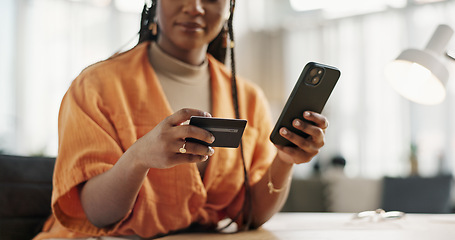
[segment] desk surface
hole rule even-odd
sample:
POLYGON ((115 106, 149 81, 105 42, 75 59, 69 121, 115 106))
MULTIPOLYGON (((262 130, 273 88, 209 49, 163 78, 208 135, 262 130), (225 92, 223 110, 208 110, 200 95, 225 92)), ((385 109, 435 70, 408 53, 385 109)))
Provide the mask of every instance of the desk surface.
POLYGON ((195 239, 201 240, 212 239, 271 240, 284 239, 289 240, 300 239, 323 240, 331 239, 342 240, 369 239, 373 240, 378 239, 418 240, 422 239, 429 240, 451 240, 455 239, 455 214, 406 214, 403 218, 399 219, 376 221, 365 219, 355 220, 352 213, 278 213, 273 217, 258 230, 229 234, 197 233, 190 233, 167 236, 159 239, 164 240, 180 239, 178 240, 195 239))

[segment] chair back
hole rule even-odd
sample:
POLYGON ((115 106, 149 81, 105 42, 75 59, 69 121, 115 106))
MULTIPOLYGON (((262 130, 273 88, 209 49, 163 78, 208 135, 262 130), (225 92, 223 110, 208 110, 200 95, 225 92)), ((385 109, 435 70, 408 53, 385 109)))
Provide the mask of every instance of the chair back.
POLYGON ((0 239, 5 240, 28 240, 33 238, 36 234, 40 232, 44 222, 50 216, 51 212, 52 181, 55 158, 47 157, 30 157, 22 156, 0 155, 0 239))
POLYGON ((382 208, 387 211, 394 211, 392 210, 402 211, 408 213, 451 213, 451 203, 450 198, 451 192, 452 176, 446 175, 447 176, 425 177, 415 177, 399 178, 385 177, 383 183, 382 208))

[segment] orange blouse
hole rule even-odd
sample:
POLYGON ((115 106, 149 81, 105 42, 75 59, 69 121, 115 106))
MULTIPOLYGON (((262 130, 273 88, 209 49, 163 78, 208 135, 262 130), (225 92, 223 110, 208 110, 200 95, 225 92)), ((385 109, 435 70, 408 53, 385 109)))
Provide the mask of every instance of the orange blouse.
MULTIPOLYGON (((150 42, 139 45, 129 51, 88 67, 74 80, 62 101, 59 116, 59 151, 54 171, 52 204, 53 214, 46 223, 43 231, 34 239, 83 237, 109 235, 113 236, 128 235, 137 235, 143 237, 150 237, 185 228, 192 223, 213 224, 226 217, 232 218, 241 210, 244 198, 243 183, 243 167, 240 156, 240 149, 217 148, 208 165, 202 182, 197 166, 193 163, 182 164, 169 169, 150 169, 138 195, 136 203, 127 216, 114 226, 109 228, 97 228, 88 221, 82 208, 77 186, 93 177, 110 169, 127 149, 138 139, 150 131, 160 122, 173 113, 153 69, 149 63, 147 52, 150 42)), ((247 126, 243 135, 244 155, 252 184, 258 181, 264 174, 275 155, 275 148, 268 139, 272 127, 267 102, 261 90, 250 82, 238 78, 239 105, 241 117, 248 120, 247 126)), ((208 55, 209 66, 211 78, 213 117, 235 118, 232 100, 230 74, 220 62, 208 55)))

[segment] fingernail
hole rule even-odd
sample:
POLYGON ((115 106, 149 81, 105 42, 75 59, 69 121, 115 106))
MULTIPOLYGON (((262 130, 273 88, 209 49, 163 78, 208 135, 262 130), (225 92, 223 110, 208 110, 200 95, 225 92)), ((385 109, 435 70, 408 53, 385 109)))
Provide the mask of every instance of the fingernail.
POLYGON ((294 126, 298 127, 301 126, 301 122, 298 120, 294 120, 294 126))
POLYGON ((203 159, 201 160, 203 161, 207 161, 209 156, 208 155, 204 155, 203 159))
POLYGON ((212 156, 214 153, 214 149, 213 148, 209 146, 208 149, 208 156, 212 156))
POLYGON ((305 112, 304 115, 304 117, 310 117, 311 114, 309 112, 305 112))
POLYGON ((212 115, 210 113, 206 112, 204 112, 204 116, 207 117, 212 117, 212 115))
POLYGON ((281 128, 280 130, 281 134, 286 135, 288 134, 288 132, 285 128, 281 128))
POLYGON ((212 144, 215 140, 215 136, 212 135, 211 138, 211 142, 212 144))

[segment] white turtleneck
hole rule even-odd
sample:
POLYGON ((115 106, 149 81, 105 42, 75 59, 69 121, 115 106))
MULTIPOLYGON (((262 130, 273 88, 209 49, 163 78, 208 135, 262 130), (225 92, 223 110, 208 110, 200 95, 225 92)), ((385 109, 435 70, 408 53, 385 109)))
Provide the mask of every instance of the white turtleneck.
POLYGON ((199 66, 191 65, 181 61, 165 53, 156 43, 152 43, 150 48, 149 55, 150 62, 154 69, 169 103, 174 112, 183 108, 196 108, 207 112, 211 112, 210 76, 207 59, 199 66))

